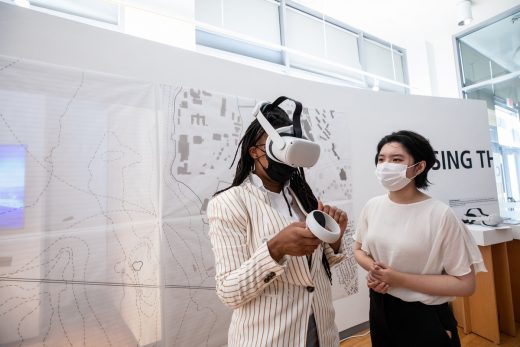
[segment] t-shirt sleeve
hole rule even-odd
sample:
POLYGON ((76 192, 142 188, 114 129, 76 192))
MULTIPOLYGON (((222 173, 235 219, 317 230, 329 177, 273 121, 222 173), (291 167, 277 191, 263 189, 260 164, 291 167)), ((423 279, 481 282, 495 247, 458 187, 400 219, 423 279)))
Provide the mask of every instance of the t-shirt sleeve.
POLYGON ((448 209, 444 215, 441 225, 444 235, 443 245, 441 247, 443 266, 446 273, 455 276, 462 276, 471 272, 472 264, 475 272, 487 272, 484 264, 482 256, 479 249, 469 231, 463 223, 459 220, 451 209, 448 209))
POLYGON ((362 244, 363 244, 363 240, 365 239, 368 229, 368 221, 367 216, 368 204, 366 204, 363 208, 361 212, 357 222, 356 223, 356 229, 354 234, 353 237, 354 240, 362 244))

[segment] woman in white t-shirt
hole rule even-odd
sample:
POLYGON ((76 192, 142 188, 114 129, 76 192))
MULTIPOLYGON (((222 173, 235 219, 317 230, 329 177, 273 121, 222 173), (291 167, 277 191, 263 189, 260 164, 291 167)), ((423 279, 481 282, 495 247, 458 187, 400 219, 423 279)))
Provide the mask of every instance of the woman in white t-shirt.
POLYGON ((370 323, 372 347, 386 346, 460 346, 455 320, 449 303, 456 296, 467 296, 473 294, 475 287, 475 272, 485 271, 481 254, 469 232, 448 206, 422 192, 429 184, 427 174, 435 162, 435 153, 428 140, 416 133, 409 131, 399 131, 383 137, 377 146, 376 165, 376 177, 390 193, 370 199, 362 210, 354 237, 355 241, 354 251, 357 262, 368 272, 367 284, 370 289, 370 323))

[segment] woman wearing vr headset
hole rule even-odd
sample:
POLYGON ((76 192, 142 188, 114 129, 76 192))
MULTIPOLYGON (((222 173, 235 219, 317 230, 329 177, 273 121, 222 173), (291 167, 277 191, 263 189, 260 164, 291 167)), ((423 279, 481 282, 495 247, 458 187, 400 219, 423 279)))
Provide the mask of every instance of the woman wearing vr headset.
POLYGON ((475 272, 486 271, 478 248, 466 228, 447 205, 425 194, 422 190, 429 186, 427 175, 435 162, 435 153, 427 139, 411 131, 398 131, 382 138, 377 146, 376 163, 376 177, 389 194, 370 199, 362 210, 355 235, 354 251, 357 262, 368 271, 367 284, 370 289, 370 310, 369 315, 372 346, 460 346, 457 325, 449 303, 456 296, 470 296, 475 288, 475 272))
MULTIPOLYGON (((228 335, 228 346, 339 346, 338 331, 334 321, 334 309, 332 304, 330 267, 345 259, 341 239, 332 244, 322 242, 309 231, 303 221, 306 213, 318 208, 332 217, 340 226, 342 236, 347 224, 347 216, 342 210, 319 203, 306 181, 302 168, 296 168, 276 162, 266 155, 266 142, 268 135, 257 118, 249 126, 239 144, 240 156, 232 186, 217 192, 208 205, 209 233, 215 256, 217 293, 222 302, 234 309, 228 335)), ((259 110, 274 128, 289 127, 292 123, 284 110, 277 105, 287 98, 281 97, 271 104, 265 104, 259 110)), ((299 127, 299 114, 292 117, 299 127)))

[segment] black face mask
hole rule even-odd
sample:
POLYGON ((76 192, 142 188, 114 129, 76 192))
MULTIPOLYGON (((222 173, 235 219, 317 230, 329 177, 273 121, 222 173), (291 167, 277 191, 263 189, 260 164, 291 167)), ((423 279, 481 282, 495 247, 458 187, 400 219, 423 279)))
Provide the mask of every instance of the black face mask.
POLYGON ((290 179, 292 175, 296 172, 297 168, 292 167, 284 164, 279 163, 273 160, 267 156, 268 162, 268 166, 265 170, 267 175, 273 180, 279 183, 284 183, 290 179))
POLYGON ((279 163, 275 161, 265 154, 264 154, 268 161, 268 168, 264 167, 260 162, 258 162, 262 167, 268 176, 274 181, 282 184, 289 180, 293 174, 297 171, 297 168, 292 167, 284 164, 279 163))

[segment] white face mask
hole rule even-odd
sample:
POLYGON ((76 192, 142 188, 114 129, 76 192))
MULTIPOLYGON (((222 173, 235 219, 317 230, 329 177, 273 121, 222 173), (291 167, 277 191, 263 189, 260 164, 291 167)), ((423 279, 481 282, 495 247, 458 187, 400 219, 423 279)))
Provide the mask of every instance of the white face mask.
POLYGON ((408 167, 405 164, 389 163, 386 162, 377 164, 375 174, 378 179, 383 187, 389 191, 396 191, 400 190, 410 183, 415 176, 410 179, 406 177, 406 173, 407 169, 417 165, 418 163, 408 167))

